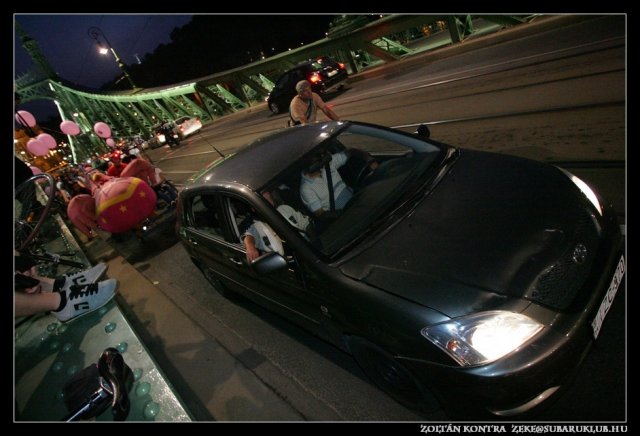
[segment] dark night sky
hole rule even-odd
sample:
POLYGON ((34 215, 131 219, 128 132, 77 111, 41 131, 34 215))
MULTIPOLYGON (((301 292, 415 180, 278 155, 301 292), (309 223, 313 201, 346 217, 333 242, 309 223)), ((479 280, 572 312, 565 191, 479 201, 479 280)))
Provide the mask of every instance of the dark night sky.
MULTIPOLYGON (((146 53, 152 52, 160 43, 170 43, 170 33, 174 28, 183 26, 191 20, 191 15, 67 15, 15 14, 15 20, 20 23, 27 33, 38 42, 39 48, 60 77, 83 86, 96 89, 121 73, 112 55, 102 55, 97 52, 95 42, 88 34, 88 27, 99 26, 126 65, 136 62, 136 54, 142 59, 146 53)), ((31 68, 34 63, 22 47, 20 39, 15 35, 15 75, 18 76, 31 68)), ((24 104, 25 108, 34 112, 35 118, 56 111, 52 102, 40 102, 36 104, 24 104)))
MULTIPOLYGON (((23 14, 15 13, 14 18, 37 43, 41 51, 61 78, 85 87, 96 89, 122 73, 111 54, 102 55, 97 52, 95 40, 88 35, 89 27, 96 26, 101 29, 126 65, 136 63, 136 54, 142 60, 147 53, 153 52, 159 44, 171 42, 170 35, 174 28, 183 26, 192 20, 192 15, 167 14, 150 15, 146 14, 23 14)), ((34 63, 22 47, 19 37, 15 35, 14 48, 15 76, 19 76, 30 69, 34 63)), ((48 100, 21 104, 20 108, 32 112, 38 120, 58 113, 53 103, 48 100)), ((261 39, 259 25, 249 30, 255 33, 256 41, 261 39)), ((225 22, 225 15, 219 15, 221 28, 225 22)), ((233 28, 230 34, 238 30, 233 28)), ((269 19, 267 14, 264 19, 269 19)))

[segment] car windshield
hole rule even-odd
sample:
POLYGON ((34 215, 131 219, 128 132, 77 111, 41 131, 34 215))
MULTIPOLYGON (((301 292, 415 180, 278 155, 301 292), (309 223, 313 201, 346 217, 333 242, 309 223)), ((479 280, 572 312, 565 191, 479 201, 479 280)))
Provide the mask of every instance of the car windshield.
POLYGON ((277 188, 285 203, 314 218, 316 225, 316 236, 314 245, 324 254, 331 257, 346 251, 355 243, 369 236, 399 212, 403 205, 416 203, 407 201, 415 195, 440 165, 445 154, 439 146, 418 137, 367 125, 352 124, 323 142, 270 184, 270 189, 277 188), (333 212, 331 208, 330 186, 333 186, 333 212), (327 174, 331 174, 331 183, 329 183, 327 174))

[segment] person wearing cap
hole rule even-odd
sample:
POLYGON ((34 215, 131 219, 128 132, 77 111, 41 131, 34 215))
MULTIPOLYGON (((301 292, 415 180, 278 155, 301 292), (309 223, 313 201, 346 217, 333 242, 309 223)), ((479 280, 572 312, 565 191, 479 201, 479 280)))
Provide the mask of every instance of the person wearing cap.
POLYGON ((297 94, 291 101, 289 110, 291 119, 294 125, 311 123, 316 121, 317 110, 320 109, 330 120, 338 121, 339 117, 332 109, 327 106, 319 95, 312 91, 310 83, 306 80, 301 80, 296 85, 296 90, 297 94))
POLYGON ((120 153, 115 152, 110 156, 110 160, 112 164, 108 167, 107 172, 108 175, 114 177, 119 177, 126 166, 126 164, 122 163, 120 153))

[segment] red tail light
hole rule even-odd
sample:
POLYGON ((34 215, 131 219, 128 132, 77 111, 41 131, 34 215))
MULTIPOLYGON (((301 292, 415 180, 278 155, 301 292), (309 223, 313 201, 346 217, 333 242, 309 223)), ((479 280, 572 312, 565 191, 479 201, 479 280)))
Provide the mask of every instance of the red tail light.
POLYGON ((338 63, 340 69, 345 69, 345 64, 343 63, 338 63))
POLYGON ((321 81, 321 77, 318 72, 313 72, 309 79, 312 83, 316 83, 320 81, 321 81))

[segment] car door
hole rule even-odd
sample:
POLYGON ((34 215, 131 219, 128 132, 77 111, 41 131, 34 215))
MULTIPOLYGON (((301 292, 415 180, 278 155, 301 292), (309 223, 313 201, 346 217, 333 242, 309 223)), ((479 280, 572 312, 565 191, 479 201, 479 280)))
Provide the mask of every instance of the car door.
POLYGON ((281 228, 287 225, 277 211, 269 215, 259 213, 248 201, 229 194, 226 199, 229 221, 232 228, 234 247, 236 248, 233 265, 237 277, 242 277, 242 286, 253 295, 249 296, 304 327, 320 334, 319 325, 321 313, 321 303, 319 295, 309 292, 306 286, 308 270, 303 265, 300 258, 289 243, 288 237, 297 237, 296 231, 287 232, 281 228), (279 228, 277 235, 282 244, 284 256, 288 261, 288 267, 266 274, 258 274, 250 265, 246 258, 246 250, 241 241, 243 226, 249 215, 254 219, 267 224, 273 229, 279 228))
POLYGON ((238 287, 242 281, 238 274, 238 264, 241 264, 237 244, 230 242, 231 234, 226 221, 224 207, 220 195, 214 191, 200 191, 186 198, 184 202, 185 214, 185 221, 181 236, 189 253, 203 273, 210 281, 219 280, 227 287, 237 292, 242 292, 238 287))

